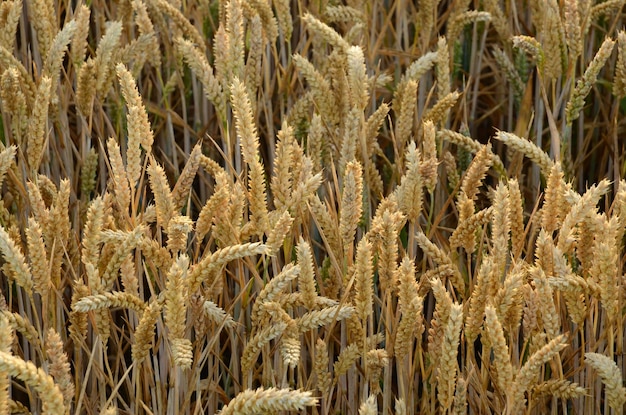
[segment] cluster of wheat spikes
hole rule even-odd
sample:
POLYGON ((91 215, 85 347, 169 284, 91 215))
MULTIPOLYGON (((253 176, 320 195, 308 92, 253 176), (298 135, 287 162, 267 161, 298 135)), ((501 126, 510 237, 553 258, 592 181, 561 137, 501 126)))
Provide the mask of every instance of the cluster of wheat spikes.
POLYGON ((281 0, 136 0, 102 1, 8 0, 0 3, 0 186, 0 413, 83 414, 245 414, 297 412, 319 414, 466 414, 623 413, 626 400, 624 346, 626 294, 625 255, 626 207, 625 154, 626 38, 621 0, 440 1, 300 2, 281 0))

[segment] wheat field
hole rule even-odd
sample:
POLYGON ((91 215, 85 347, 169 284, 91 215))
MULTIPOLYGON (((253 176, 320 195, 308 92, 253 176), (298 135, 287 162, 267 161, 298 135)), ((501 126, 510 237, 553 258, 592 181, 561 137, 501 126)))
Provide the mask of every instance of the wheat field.
POLYGON ((623 414, 625 405, 626 215, 626 42, 624 0, 403 0, 358 2, 263 0, 4 0, 0 8, 0 415, 11 414, 455 414, 623 414))

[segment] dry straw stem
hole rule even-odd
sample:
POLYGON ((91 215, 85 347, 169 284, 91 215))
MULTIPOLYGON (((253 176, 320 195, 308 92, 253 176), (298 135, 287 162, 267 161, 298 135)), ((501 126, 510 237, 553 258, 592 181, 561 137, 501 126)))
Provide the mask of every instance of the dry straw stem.
POLYGON ((137 311, 143 311, 147 305, 135 295, 130 293, 115 291, 117 292, 106 292, 99 294, 92 295, 81 298, 81 299, 72 305, 72 310, 85 313, 90 311, 111 308, 122 308, 131 309, 137 311))
POLYGON ((597 78, 600 71, 610 56, 612 52, 615 42, 610 38, 606 38, 591 62, 585 71, 582 78, 577 81, 566 107, 566 120, 569 125, 580 116, 580 113, 584 106, 584 102, 597 78))
POLYGON ((509 352, 509 348, 506 342, 502 325, 493 306, 489 305, 485 309, 486 322, 485 325, 486 333, 494 355, 494 363, 497 385, 502 393, 509 391, 513 383, 513 369, 510 361, 509 352))
POLYGON ((58 385, 56 385, 52 377, 46 374, 43 369, 36 367, 32 362, 23 360, 0 350, 0 373, 5 373, 10 376, 15 377, 37 390, 43 403, 43 413, 47 415, 65 415, 66 411, 63 395, 58 385))
POLYGON ((308 406, 316 406, 318 402, 317 398, 313 397, 311 391, 306 391, 272 388, 267 389, 245 390, 232 399, 218 414, 221 415, 241 415, 261 413, 276 413, 280 411, 302 411, 308 406))
POLYGON ((524 395, 536 381, 539 371, 543 365, 559 354, 559 352, 569 345, 565 342, 566 336, 562 334, 556 337, 537 351, 524 363, 516 377, 513 387, 507 395, 507 406, 509 410, 515 412, 518 408, 522 408, 525 400, 524 395))
POLYGON ((546 153, 535 144, 523 138, 519 137, 514 134, 502 131, 497 131, 495 138, 501 141, 517 151, 519 151, 529 158, 539 166, 544 176, 548 177, 554 163, 546 153))
POLYGON ((610 407, 617 411, 621 411, 626 400, 626 389, 623 385, 622 374, 616 363, 609 357, 596 353, 589 353, 585 353, 585 362, 590 366, 597 371, 605 385, 606 398, 610 407))

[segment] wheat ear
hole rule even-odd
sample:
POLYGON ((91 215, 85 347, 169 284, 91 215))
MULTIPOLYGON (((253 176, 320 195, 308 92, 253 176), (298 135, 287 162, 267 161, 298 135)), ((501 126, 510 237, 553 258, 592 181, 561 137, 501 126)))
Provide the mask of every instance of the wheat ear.
POLYGON ((611 38, 606 38, 585 71, 582 78, 577 81, 566 107, 566 120, 569 125, 580 116, 580 113, 584 106, 585 99, 591 90, 596 81, 600 71, 610 56, 612 52, 615 43, 611 38))
POLYGON ((50 363, 49 372, 55 380, 63 395, 65 406, 68 408, 74 396, 75 388, 71 375, 70 365, 68 361, 68 357, 63 350, 63 343, 59 334, 51 328, 46 335, 46 353, 49 363, 50 363))
POLYGON ((268 388, 270 389, 245 390, 232 399, 218 414, 221 415, 239 415, 257 413, 274 413, 280 411, 302 411, 308 406, 313 406, 317 405, 318 400, 312 396, 311 391, 297 391, 286 389, 268 388))
POLYGON ((617 411, 621 410, 626 402, 626 389, 623 385, 623 378, 620 370, 616 363, 609 357, 596 353, 585 353, 585 362, 599 373, 606 388, 606 395, 609 406, 617 411))
POLYGON ((66 411, 63 395, 58 385, 56 385, 52 377, 46 374, 43 369, 36 367, 32 362, 23 360, 0 350, 0 373, 5 373, 17 378, 36 389, 40 396, 43 402, 43 413, 53 415, 65 415, 66 411))

